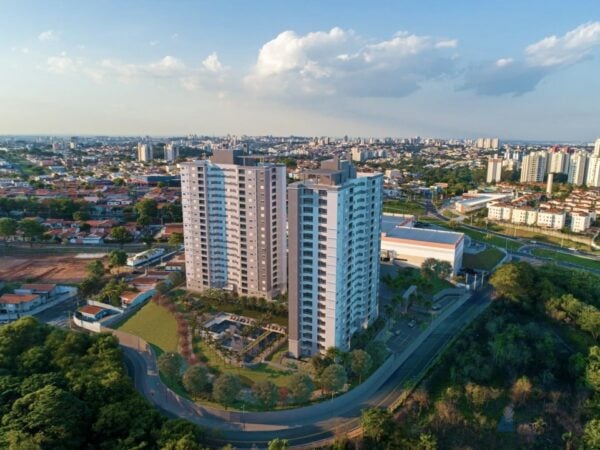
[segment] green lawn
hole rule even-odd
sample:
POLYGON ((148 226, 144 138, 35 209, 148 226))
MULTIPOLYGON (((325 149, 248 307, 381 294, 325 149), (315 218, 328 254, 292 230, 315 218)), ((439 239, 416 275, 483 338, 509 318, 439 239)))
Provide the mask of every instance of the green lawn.
POLYGON ((244 385, 250 387, 254 382, 269 380, 279 386, 286 386, 293 375, 293 371, 284 371, 275 369, 266 364, 262 363, 251 369, 227 364, 220 359, 216 352, 203 342, 197 342, 195 346, 207 359, 207 365, 213 368, 217 369, 221 372, 227 372, 237 374, 244 385))
POLYGON ((149 302, 126 321, 119 325, 118 329, 138 336, 157 347, 162 351, 178 353, 178 346, 177 325, 174 317, 167 309, 153 302, 149 302))
POLYGON ((593 269, 600 270, 600 261, 593 260, 576 256, 569 254, 551 250, 538 248, 532 249, 532 253, 536 256, 553 259, 557 261, 565 262, 581 266, 582 267, 593 269))
POLYGON ((463 267, 471 269, 485 270, 489 271, 495 267, 500 262, 504 256, 503 252, 494 247, 488 247, 487 249, 477 254, 470 254, 464 253, 463 258, 463 267))
POLYGON ((388 213, 409 214, 420 215, 425 213, 425 207, 421 204, 417 202, 406 200, 385 200, 383 203, 383 212, 388 213))

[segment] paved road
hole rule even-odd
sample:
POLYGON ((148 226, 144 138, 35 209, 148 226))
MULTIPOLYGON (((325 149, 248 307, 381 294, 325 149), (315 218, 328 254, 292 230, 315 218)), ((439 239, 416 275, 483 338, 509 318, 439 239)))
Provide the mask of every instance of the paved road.
POLYGON ((373 392, 366 392, 364 398, 342 401, 340 407, 340 401, 344 396, 334 400, 336 406, 333 412, 326 402, 317 405, 283 412, 261 413, 229 413, 227 421, 208 409, 199 407, 192 413, 188 404, 168 395, 161 387, 147 357, 131 349, 125 349, 125 355, 129 369, 133 375, 136 387, 153 403, 173 411, 179 416, 204 426, 219 430, 220 436, 212 436, 212 443, 216 445, 231 443, 238 448, 266 447, 267 442, 277 437, 287 439, 291 445, 295 446, 315 443, 358 428, 361 410, 373 406, 387 407, 397 399, 407 382, 414 378, 430 364, 444 347, 464 326, 472 321, 490 303, 490 288, 478 293, 452 313, 435 329, 398 369, 391 373, 383 383, 373 392))

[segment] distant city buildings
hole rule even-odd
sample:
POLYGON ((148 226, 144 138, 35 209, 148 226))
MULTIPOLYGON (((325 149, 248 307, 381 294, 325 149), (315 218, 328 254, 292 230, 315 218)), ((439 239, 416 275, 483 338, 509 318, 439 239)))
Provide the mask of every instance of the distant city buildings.
POLYGON ((476 141, 476 147, 480 149, 492 149, 496 150, 499 149, 500 143, 499 138, 495 137, 496 138, 491 138, 487 137, 489 138, 478 138, 476 141))
POLYGON ((331 346, 348 351, 352 335, 373 322, 378 316, 379 267, 380 249, 382 193, 382 174, 376 173, 357 174, 355 168, 348 162, 336 158, 321 163, 321 168, 302 172, 300 181, 288 186, 289 234, 289 277, 289 349, 293 356, 297 357, 323 353, 331 346))
POLYGON ((588 162, 588 153, 582 150, 572 155, 570 159, 570 163, 568 173, 568 182, 576 186, 580 186, 585 184, 586 178, 586 174, 588 162))
POLYGON ((154 157, 152 144, 148 143, 138 143, 137 150, 137 155, 138 161, 143 162, 147 162, 152 161, 154 157))
POLYGON ((179 155, 179 150, 177 146, 173 143, 169 143, 165 145, 164 150, 164 160, 167 162, 172 162, 176 161, 179 155))
POLYGON ((283 165, 261 163, 259 159, 246 156, 240 150, 214 150, 211 159, 181 163, 182 200, 187 280, 189 290, 201 291, 213 288, 227 289, 242 295, 255 296, 271 299, 286 290, 287 283, 286 236, 286 171, 283 165))
POLYGON ((495 155, 494 157, 488 159, 487 175, 486 180, 487 183, 495 183, 501 181, 502 170, 503 166, 503 160, 499 158, 495 155))

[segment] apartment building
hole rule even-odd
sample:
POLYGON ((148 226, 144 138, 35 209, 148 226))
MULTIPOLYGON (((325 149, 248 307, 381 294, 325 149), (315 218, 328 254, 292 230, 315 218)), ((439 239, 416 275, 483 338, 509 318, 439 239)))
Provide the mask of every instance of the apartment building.
POLYGON ((587 187, 600 187, 600 155, 596 156, 593 156, 589 158, 587 174, 586 183, 587 187))
POLYGON ((511 222, 515 224, 524 225, 529 225, 531 226, 536 224, 537 220, 538 213, 536 209, 529 207, 519 207, 513 208, 511 218, 511 222))
POLYGON ((488 219, 496 221, 510 221, 512 216, 512 212, 513 206, 509 204, 505 203, 493 203, 488 205, 488 219))
POLYGON ((153 160, 153 149, 152 144, 138 143, 137 152, 138 161, 143 162, 147 162, 153 160))
POLYGON ((588 213, 580 212, 571 213, 571 221, 570 228, 572 232, 579 233, 585 232, 586 230, 590 228, 592 221, 592 215, 588 213))
POLYGON ((579 151, 571 156, 569 169, 568 172, 568 182, 574 185, 579 186, 585 184, 586 180, 586 174, 588 162, 588 154, 584 151, 579 151))
POLYGON ((270 299, 286 290, 287 279, 286 240, 286 168, 282 165, 261 163, 259 159, 246 156, 239 150, 215 150, 211 159, 181 163, 182 202, 187 281, 188 289, 198 291, 213 288, 223 288, 243 295, 264 297, 270 299))
POLYGON ((378 173, 357 174, 355 168, 347 161, 335 159, 321 163, 321 168, 302 172, 300 181, 288 186, 289 236, 289 278, 289 351, 296 357, 324 353, 330 346, 348 350, 351 338, 354 333, 372 323, 378 317, 378 298, 383 176, 378 173))
POLYGON ((503 160, 497 157, 497 155, 488 160, 487 172, 486 183, 495 183, 501 181, 502 169, 503 164, 503 160))
POLYGON ((546 173, 548 158, 547 152, 543 151, 533 152, 523 158, 521 169, 520 183, 531 182, 542 182, 546 173))
POLYGON ((171 143, 165 145, 164 152, 164 160, 168 162, 172 162, 176 160, 178 158, 179 154, 179 149, 175 144, 171 143))
POLYGON ((561 210, 539 210, 537 216, 537 226, 546 228, 550 228, 560 230, 565 227, 566 219, 566 213, 561 210))

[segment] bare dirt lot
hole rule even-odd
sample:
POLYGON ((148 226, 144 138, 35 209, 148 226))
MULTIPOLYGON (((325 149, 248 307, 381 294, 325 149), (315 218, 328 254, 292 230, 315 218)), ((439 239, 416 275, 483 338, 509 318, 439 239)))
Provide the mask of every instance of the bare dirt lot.
POLYGON ((53 283, 78 283, 86 277, 86 272, 85 268, 88 262, 98 259, 98 255, 88 255, 92 257, 81 258, 77 255, 61 256, 39 255, 21 255, 17 256, 0 256, 0 280, 9 282, 14 281, 23 281, 53 283))

